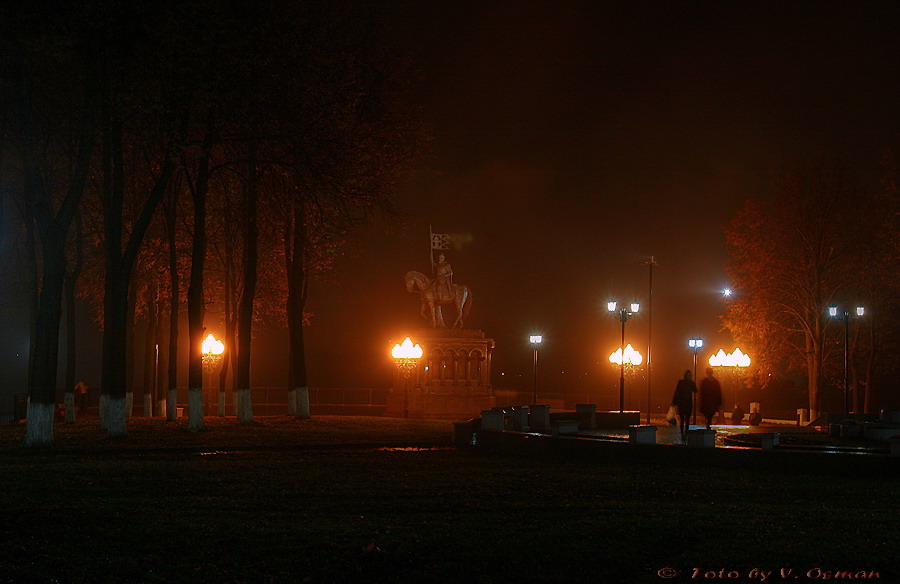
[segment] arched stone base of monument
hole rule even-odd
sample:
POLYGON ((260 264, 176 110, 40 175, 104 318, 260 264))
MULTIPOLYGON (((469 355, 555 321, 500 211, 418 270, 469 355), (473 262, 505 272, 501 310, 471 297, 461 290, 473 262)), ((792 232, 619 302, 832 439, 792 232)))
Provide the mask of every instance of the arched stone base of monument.
POLYGON ((398 370, 394 375, 394 382, 388 397, 385 415, 389 417, 404 417, 424 419, 466 419, 480 415, 481 411, 495 407, 495 399, 490 380, 491 357, 495 342, 478 329, 423 329, 416 332, 413 340, 423 348, 423 355, 409 378, 404 378, 398 370))

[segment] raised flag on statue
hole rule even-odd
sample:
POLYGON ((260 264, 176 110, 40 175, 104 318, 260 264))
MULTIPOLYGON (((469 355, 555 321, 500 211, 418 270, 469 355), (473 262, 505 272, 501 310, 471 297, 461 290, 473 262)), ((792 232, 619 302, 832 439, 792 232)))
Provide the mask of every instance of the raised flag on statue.
POLYGON ((445 234, 431 233, 431 250, 445 250, 449 249, 450 245, 450 234, 445 234))

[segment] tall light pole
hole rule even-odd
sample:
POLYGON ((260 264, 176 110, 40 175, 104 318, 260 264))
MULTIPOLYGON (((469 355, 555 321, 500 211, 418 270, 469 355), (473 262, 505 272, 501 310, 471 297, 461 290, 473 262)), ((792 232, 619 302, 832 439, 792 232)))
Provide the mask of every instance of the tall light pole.
MULTIPOLYGON (((849 327, 850 313, 844 310, 842 315, 844 327, 844 382, 845 404, 845 415, 850 415, 850 381, 849 358, 849 327)), ((835 317, 839 315, 839 309, 835 306, 829 306, 828 311, 830 317, 835 317)), ((860 317, 864 315, 865 310, 863 306, 856 306, 856 316, 860 317)))
POLYGON ((659 265, 655 260, 655 256, 651 256, 651 258, 643 264, 649 266, 649 288, 648 311, 648 333, 647 356, 647 405, 646 424, 650 425, 651 398, 652 354, 651 350, 652 332, 652 301, 653 279, 653 267, 659 265))
MULTIPOLYGON (((703 344, 703 338, 689 338, 688 345, 693 353, 693 372, 695 387, 698 383, 697 376, 697 355, 703 344)), ((693 424, 696 425, 696 397, 693 397, 692 402, 693 424)))
POLYGON ((532 404, 537 404, 536 394, 537 382, 537 377, 538 353, 539 347, 542 342, 542 335, 530 335, 529 340, 533 348, 533 399, 532 404))
MULTIPOLYGON (((611 300, 607 305, 609 313, 617 314, 621 322, 621 347, 623 357, 625 352, 625 325, 629 317, 638 312, 640 308, 639 302, 631 302, 630 308, 623 307, 617 310, 617 301, 611 300)), ((619 401, 619 409, 620 413, 624 411, 624 395, 625 373, 625 359, 623 358, 620 366, 619 401)))

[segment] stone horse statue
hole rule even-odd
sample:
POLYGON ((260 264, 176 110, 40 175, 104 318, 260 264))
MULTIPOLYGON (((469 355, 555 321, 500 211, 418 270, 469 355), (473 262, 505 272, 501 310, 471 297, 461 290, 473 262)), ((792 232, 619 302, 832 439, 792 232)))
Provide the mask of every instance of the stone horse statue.
POLYGON ((463 328, 463 317, 467 318, 470 311, 472 299, 471 291, 466 285, 451 284, 451 295, 440 295, 432 278, 418 271, 411 271, 406 273, 404 278, 406 286, 408 292, 415 292, 421 294, 421 308, 420 313, 423 318, 431 320, 433 328, 447 328, 442 317, 442 305, 451 304, 456 307, 457 316, 451 328, 463 328))

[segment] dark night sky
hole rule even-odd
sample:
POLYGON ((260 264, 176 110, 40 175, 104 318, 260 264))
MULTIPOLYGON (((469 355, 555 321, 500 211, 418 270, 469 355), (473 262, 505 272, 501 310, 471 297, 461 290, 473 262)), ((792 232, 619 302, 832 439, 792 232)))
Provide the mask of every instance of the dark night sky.
MULTIPOLYGON (((345 261, 330 282, 312 290, 311 385, 366 385, 384 380, 391 365, 384 356, 389 339, 398 340, 419 326, 417 298, 405 292, 401 279, 406 270, 428 271, 428 230, 462 235, 462 245, 448 254, 457 282, 471 286, 475 299, 470 324, 497 339, 494 385, 506 385, 499 373, 522 374, 521 389, 530 388, 531 354, 525 338, 533 330, 545 333, 541 387, 595 392, 601 405, 611 406, 618 375, 605 359, 618 345, 619 325, 604 309, 607 298, 649 300, 649 270, 640 263, 655 255, 652 314, 654 394, 667 401, 676 377, 692 362, 686 338, 700 334, 711 348, 735 348, 720 328, 725 251, 722 228, 748 196, 770 195, 773 171, 802 157, 838 153, 871 178, 884 148, 898 142, 899 5, 891 2, 409 2, 391 2, 383 15, 392 41, 416 54, 425 75, 420 101, 435 130, 433 169, 404 184, 396 204, 409 220, 406 234, 383 236, 374 229, 361 242, 358 257, 345 261), (360 359, 332 373, 326 355, 360 359)), ((646 313, 628 322, 626 339, 645 352, 649 320, 646 313)))

